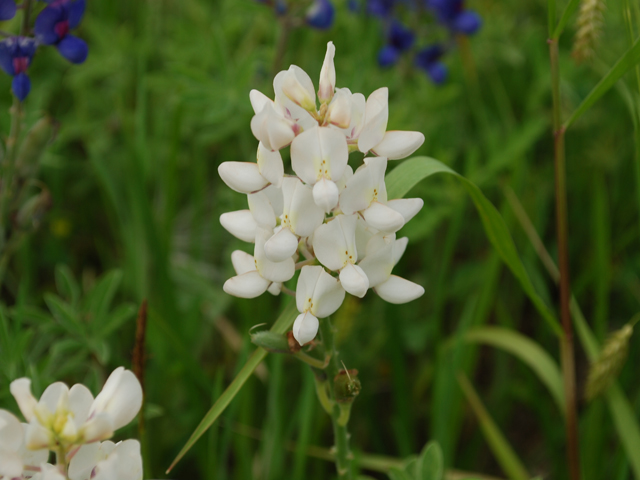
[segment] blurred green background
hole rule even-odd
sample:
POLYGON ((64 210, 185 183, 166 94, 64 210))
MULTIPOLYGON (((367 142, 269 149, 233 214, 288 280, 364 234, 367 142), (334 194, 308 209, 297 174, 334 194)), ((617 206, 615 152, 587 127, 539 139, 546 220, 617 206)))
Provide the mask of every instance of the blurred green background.
MULTIPOLYGON (((557 308, 557 292, 506 197, 513 191, 555 259, 554 182, 551 125, 551 98, 545 2, 538 0, 468 0, 467 5, 483 15, 483 28, 463 45, 445 58, 450 72, 448 83, 437 88, 406 58, 393 69, 380 70, 375 59, 383 41, 379 19, 349 12, 345 2, 337 2, 336 22, 330 30, 295 29, 287 40, 283 65, 273 66, 280 25, 269 9, 251 0, 93 0, 77 33, 91 45, 85 65, 71 67, 52 49, 40 51, 30 71, 34 89, 25 105, 27 125, 48 113, 60 123, 59 135, 42 160, 39 177, 51 191, 54 203, 38 231, 24 242, 10 263, 1 295, 5 345, 0 345, 0 406, 18 411, 7 389, 10 379, 31 375, 37 395, 53 380, 87 383, 95 393, 111 370, 120 365, 130 366, 135 334, 135 312, 142 299, 149 299, 147 340, 145 478, 326 480, 336 474, 333 463, 315 457, 332 444, 331 422, 317 401, 310 369, 288 357, 270 355, 220 419, 168 477, 163 472, 253 349, 247 332, 252 325, 273 322, 288 299, 266 294, 255 300, 233 299, 222 292, 223 281, 233 275, 230 252, 251 247, 232 237, 218 223, 220 213, 246 208, 246 199, 225 186, 216 173, 220 162, 254 160, 257 142, 251 134, 249 92, 254 87, 272 97, 272 70, 294 63, 307 71, 316 84, 328 40, 336 44, 337 86, 368 94, 382 86, 389 86, 389 129, 420 130, 427 140, 417 153, 439 159, 478 184, 503 215, 534 284, 548 304, 557 308)), ((486 239, 479 216, 463 189, 450 178, 437 176, 420 183, 409 195, 423 197, 426 207, 399 234, 409 236, 409 248, 394 272, 426 287, 425 296, 409 304, 393 307, 370 292, 362 301, 350 296, 336 316, 341 353, 348 368, 358 368, 363 388, 353 407, 350 426, 356 458, 363 453, 401 458, 416 454, 429 439, 440 441, 448 467, 505 478, 454 376, 464 370, 490 413, 533 477, 566 478, 565 434, 560 410, 532 370, 508 353, 462 341, 468 328, 495 324, 530 336, 558 360, 558 342, 486 239)), ((599 341, 628 321, 640 307, 640 218, 631 97, 639 92, 630 73, 566 134, 572 289, 599 341)), ((570 56, 573 25, 561 39, 561 88, 565 119, 629 45, 622 2, 609 2, 600 46, 592 63, 577 66, 570 56)), ((603 399, 588 403, 579 397, 581 451, 584 479, 630 479, 629 465, 603 399)), ((619 380, 636 413, 640 411, 640 390, 634 368, 640 360, 639 338, 632 336, 628 361, 619 380)), ((0 129, 9 132, 10 76, 0 77, 0 129)), ((583 390, 589 363, 577 342, 578 389, 583 390)), ((118 439, 138 435, 134 424, 116 435, 118 439)), ((387 478, 383 473, 363 470, 373 478, 387 478)))

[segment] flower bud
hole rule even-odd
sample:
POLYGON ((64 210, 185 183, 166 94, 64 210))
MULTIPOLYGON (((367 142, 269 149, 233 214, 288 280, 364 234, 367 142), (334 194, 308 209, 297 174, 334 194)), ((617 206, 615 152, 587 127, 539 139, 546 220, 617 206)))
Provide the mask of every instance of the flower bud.
POLYGON ((250 332, 251 341, 256 345, 272 353, 291 353, 289 343, 287 336, 266 330, 262 330, 264 331, 250 332))
POLYGON ((330 41, 327 45, 326 55, 321 69, 320 76, 318 93, 318 97, 321 103, 325 103, 331 100, 334 95, 334 92, 336 80, 336 74, 334 62, 335 50, 334 44, 330 41))
POLYGON ((292 65, 284 76, 282 84, 282 89, 284 94, 295 103, 310 112, 315 112, 316 108, 315 99, 315 93, 311 79, 305 71, 294 65, 292 65))
POLYGON ((342 369, 334 378, 334 384, 336 401, 339 403, 352 403, 361 390, 361 384, 357 376, 359 372, 355 369, 347 370, 342 369))

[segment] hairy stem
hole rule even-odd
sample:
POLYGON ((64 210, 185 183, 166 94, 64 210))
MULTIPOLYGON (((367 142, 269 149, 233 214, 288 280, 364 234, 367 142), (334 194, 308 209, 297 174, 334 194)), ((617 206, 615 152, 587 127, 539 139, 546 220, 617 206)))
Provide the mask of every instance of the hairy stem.
POLYGON ((351 467, 352 455, 349 448, 349 435, 344 417, 342 410, 336 399, 334 379, 339 373, 341 368, 338 353, 335 346, 335 332, 329 318, 320 319, 320 331, 327 353, 331 353, 331 360, 326 370, 329 394, 331 405, 331 415, 334 433, 335 447, 335 459, 339 480, 352 480, 353 478, 351 467))
POLYGON ((565 397, 567 450, 567 458, 571 480, 580 480, 578 432, 577 425, 575 370, 573 333, 570 312, 570 286, 568 252, 568 235, 566 169, 564 135, 565 133, 561 118, 559 61, 558 54, 558 41, 553 39, 549 42, 553 105, 553 123, 556 194, 556 218, 559 268, 560 272, 560 309, 562 325, 564 334, 560 341, 561 359, 565 397))

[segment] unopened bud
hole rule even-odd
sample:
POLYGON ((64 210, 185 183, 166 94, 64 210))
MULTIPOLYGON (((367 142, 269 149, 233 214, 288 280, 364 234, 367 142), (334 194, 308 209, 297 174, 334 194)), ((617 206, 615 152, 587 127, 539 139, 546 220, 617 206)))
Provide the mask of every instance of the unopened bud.
POLYGON ((359 371, 355 369, 348 370, 342 369, 334 378, 335 398, 338 403, 351 403, 360 392, 361 388, 361 384, 357 376, 359 371))
POLYGON ((254 344, 272 353, 291 353, 289 346, 289 341, 285 335, 275 333, 267 330, 255 332, 250 332, 251 340, 254 344))
POLYGON ((40 158, 53 138, 57 129, 57 124, 51 117, 46 116, 37 121, 29 131, 20 146, 16 160, 16 164, 19 175, 23 178, 28 178, 34 176, 38 170, 40 158))

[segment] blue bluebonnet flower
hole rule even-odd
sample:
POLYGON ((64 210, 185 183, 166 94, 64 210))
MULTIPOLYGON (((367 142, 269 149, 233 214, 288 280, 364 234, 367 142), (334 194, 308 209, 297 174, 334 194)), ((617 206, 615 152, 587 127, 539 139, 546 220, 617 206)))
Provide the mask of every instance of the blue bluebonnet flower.
POLYGON ((55 45, 62 56, 73 63, 83 63, 87 57, 88 51, 88 46, 83 40, 68 33, 69 31, 77 26, 82 18, 85 8, 85 0, 56 0, 52 1, 46 1, 50 4, 36 18, 34 30, 38 41, 43 44, 48 45, 55 45))
POLYGON ((482 21, 480 16, 474 11, 465 9, 464 0, 425 0, 427 7, 434 11, 438 19, 438 21, 454 32, 469 35, 475 33, 481 27, 482 21))
POLYGON ((15 16, 17 8, 14 0, 0 0, 0 20, 2 21, 11 19, 15 16))
POLYGON ((328 29, 333 23, 335 15, 335 9, 332 3, 328 0, 316 0, 307 11, 306 16, 306 21, 309 26, 319 29, 328 29))
POLYGON ((393 21, 388 29, 387 38, 387 43, 380 51, 378 55, 378 62, 383 67, 395 64, 401 53, 410 49, 413 45, 415 41, 415 36, 413 32, 399 22, 397 21, 393 21))
POLYGON ((368 0, 367 5, 367 12, 374 15, 384 18, 388 18, 392 13, 394 7, 396 3, 396 0, 368 0))
POLYGON ((415 57, 415 63, 417 67, 425 71, 435 84, 441 84, 446 80, 447 74, 447 68, 440 60, 445 51, 441 45, 436 44, 420 50, 415 57))
POLYGON ((0 42, 0 66, 5 72, 13 77, 12 84, 12 90, 16 97, 21 101, 25 99, 30 91, 31 85, 30 80, 26 73, 37 48, 37 43, 34 39, 26 37, 10 37, 0 42))

